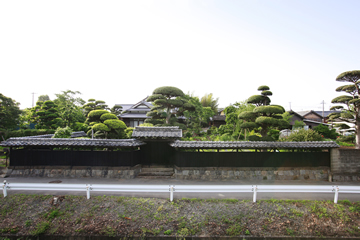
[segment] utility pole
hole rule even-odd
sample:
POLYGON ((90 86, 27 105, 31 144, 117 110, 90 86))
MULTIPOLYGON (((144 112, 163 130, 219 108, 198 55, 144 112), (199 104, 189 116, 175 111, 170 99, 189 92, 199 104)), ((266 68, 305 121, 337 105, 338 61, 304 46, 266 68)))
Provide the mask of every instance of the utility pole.
POLYGON ((31 92, 32 96, 32 107, 34 107, 34 95, 37 94, 33 92, 32 94, 31 92))
POLYGON ((320 103, 323 104, 323 108, 322 112, 323 124, 325 122, 324 115, 324 107, 325 103, 324 100, 320 103))

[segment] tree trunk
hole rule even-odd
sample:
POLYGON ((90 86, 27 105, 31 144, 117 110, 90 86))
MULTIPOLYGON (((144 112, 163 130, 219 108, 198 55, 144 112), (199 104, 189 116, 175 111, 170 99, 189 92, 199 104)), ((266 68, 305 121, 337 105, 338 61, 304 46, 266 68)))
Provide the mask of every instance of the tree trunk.
POLYGON ((356 117, 355 128, 355 149, 360 149, 360 130, 359 132, 360 128, 360 117, 358 115, 360 114, 358 110, 358 113, 356 117))

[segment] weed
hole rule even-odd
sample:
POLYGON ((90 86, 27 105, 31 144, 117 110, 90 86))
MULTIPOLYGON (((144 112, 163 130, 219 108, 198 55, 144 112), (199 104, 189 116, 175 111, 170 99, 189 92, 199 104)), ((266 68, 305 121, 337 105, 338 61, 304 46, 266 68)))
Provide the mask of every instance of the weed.
POLYGON ((287 234, 293 236, 294 234, 294 230, 290 229, 291 228, 286 228, 286 230, 287 234))
POLYGON ((56 209, 54 210, 48 214, 47 219, 50 220, 51 220, 60 215, 59 211, 60 210, 56 209))
POLYGON ((243 232, 244 228, 244 227, 238 224, 235 224, 231 226, 227 229, 226 230, 226 234, 232 236, 240 235, 243 232))
POLYGON ((177 231, 177 235, 182 236, 186 236, 190 235, 190 232, 188 228, 182 228, 177 231))
POLYGON ((351 205, 351 202, 349 200, 345 199, 346 200, 341 200, 337 202, 340 204, 347 205, 351 205))
POLYGON ((250 235, 250 231, 248 229, 245 231, 245 235, 250 235))
POLYGON ((115 237, 116 235, 116 229, 112 228, 111 226, 107 226, 103 231, 107 236, 111 237, 115 237))
POLYGON ((44 221, 39 223, 38 223, 36 227, 33 231, 30 232, 31 235, 36 236, 37 236, 46 232, 46 231, 50 226, 49 222, 44 221))
POLYGON ((164 231, 164 235, 171 235, 172 231, 172 230, 169 229, 169 230, 164 231))
POLYGON ((295 209, 291 209, 290 211, 294 214, 299 217, 302 217, 303 216, 303 212, 300 211, 295 209))
POLYGON ((25 223, 26 228, 27 227, 31 226, 31 221, 30 220, 26 220, 25 223))

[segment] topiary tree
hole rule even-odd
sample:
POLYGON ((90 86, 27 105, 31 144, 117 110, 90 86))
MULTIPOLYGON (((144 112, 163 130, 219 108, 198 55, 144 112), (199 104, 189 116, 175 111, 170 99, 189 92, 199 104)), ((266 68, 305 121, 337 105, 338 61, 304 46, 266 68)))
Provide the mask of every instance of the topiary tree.
POLYGON ((105 104, 105 101, 92 99, 90 99, 87 101, 89 102, 84 105, 83 106, 84 111, 85 109, 84 115, 87 117, 89 113, 90 112, 94 110, 109 110, 108 105, 105 104))
MULTIPOLYGON (((284 107, 277 105, 268 105, 271 103, 269 96, 273 95, 268 86, 261 86, 257 89, 262 93, 259 95, 254 95, 250 97, 247 101, 247 103, 254 104, 256 107, 251 111, 245 111, 239 114, 238 118, 244 120, 244 123, 241 124, 240 127, 247 130, 258 129, 260 133, 263 138, 267 137, 268 132, 272 128, 283 128, 288 126, 288 122, 283 119, 282 115, 285 111, 284 107)), ((269 141, 269 138, 265 139, 269 141)))
POLYGON ((154 106, 152 107, 151 111, 147 113, 147 116, 151 117, 150 119, 146 119, 145 122, 160 126, 161 125, 165 126, 168 125, 176 125, 177 120, 177 116, 183 115, 183 112, 187 110, 193 109, 193 106, 184 98, 185 94, 179 89, 175 87, 169 86, 165 86, 163 87, 159 87, 154 90, 152 95, 147 98, 147 102, 152 102, 154 106))
POLYGON ((127 128, 124 122, 118 119, 116 115, 112 114, 105 110, 94 110, 88 113, 88 117, 85 123, 91 125, 91 129, 87 132, 88 136, 91 136, 93 130, 94 136, 100 138, 106 138, 117 139, 126 138, 125 128, 126 129, 127 128))
MULTIPOLYGON (((56 129, 60 126, 62 126, 63 122, 61 118, 60 119, 59 111, 57 106, 53 101, 49 100, 42 103, 43 102, 39 102, 36 104, 41 104, 41 108, 34 113, 38 116, 38 123, 36 126, 37 129, 56 129)), ((37 108, 35 107, 35 109, 39 109, 37 108)))
POLYGON ((359 97, 360 93, 360 70, 350 71, 344 72, 337 76, 336 81, 349 83, 349 84, 341 86, 336 89, 337 92, 344 92, 349 95, 344 95, 337 97, 332 100, 332 103, 337 103, 342 105, 337 105, 332 107, 331 110, 342 110, 336 113, 331 113, 329 116, 329 121, 337 122, 336 121, 353 123, 355 126, 355 137, 356 141, 355 148, 360 150, 360 101, 359 97), (345 109, 343 105, 345 105, 345 109))

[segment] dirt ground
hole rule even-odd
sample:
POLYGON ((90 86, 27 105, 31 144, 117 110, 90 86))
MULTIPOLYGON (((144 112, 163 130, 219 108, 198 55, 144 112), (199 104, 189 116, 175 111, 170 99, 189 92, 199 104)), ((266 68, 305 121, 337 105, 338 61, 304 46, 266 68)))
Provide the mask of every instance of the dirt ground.
POLYGON ((217 200, 183 199, 172 202, 164 199, 105 196, 93 197, 89 200, 82 196, 63 196, 14 194, 0 199, 0 232, 2 236, 38 235, 42 234, 71 236, 98 235, 127 237, 136 236, 177 236, 181 237, 190 236, 255 236, 274 237, 278 236, 349 237, 360 237, 360 202, 340 201, 339 205, 329 201, 293 201, 263 200, 256 203, 232 199, 224 200, 217 200))

